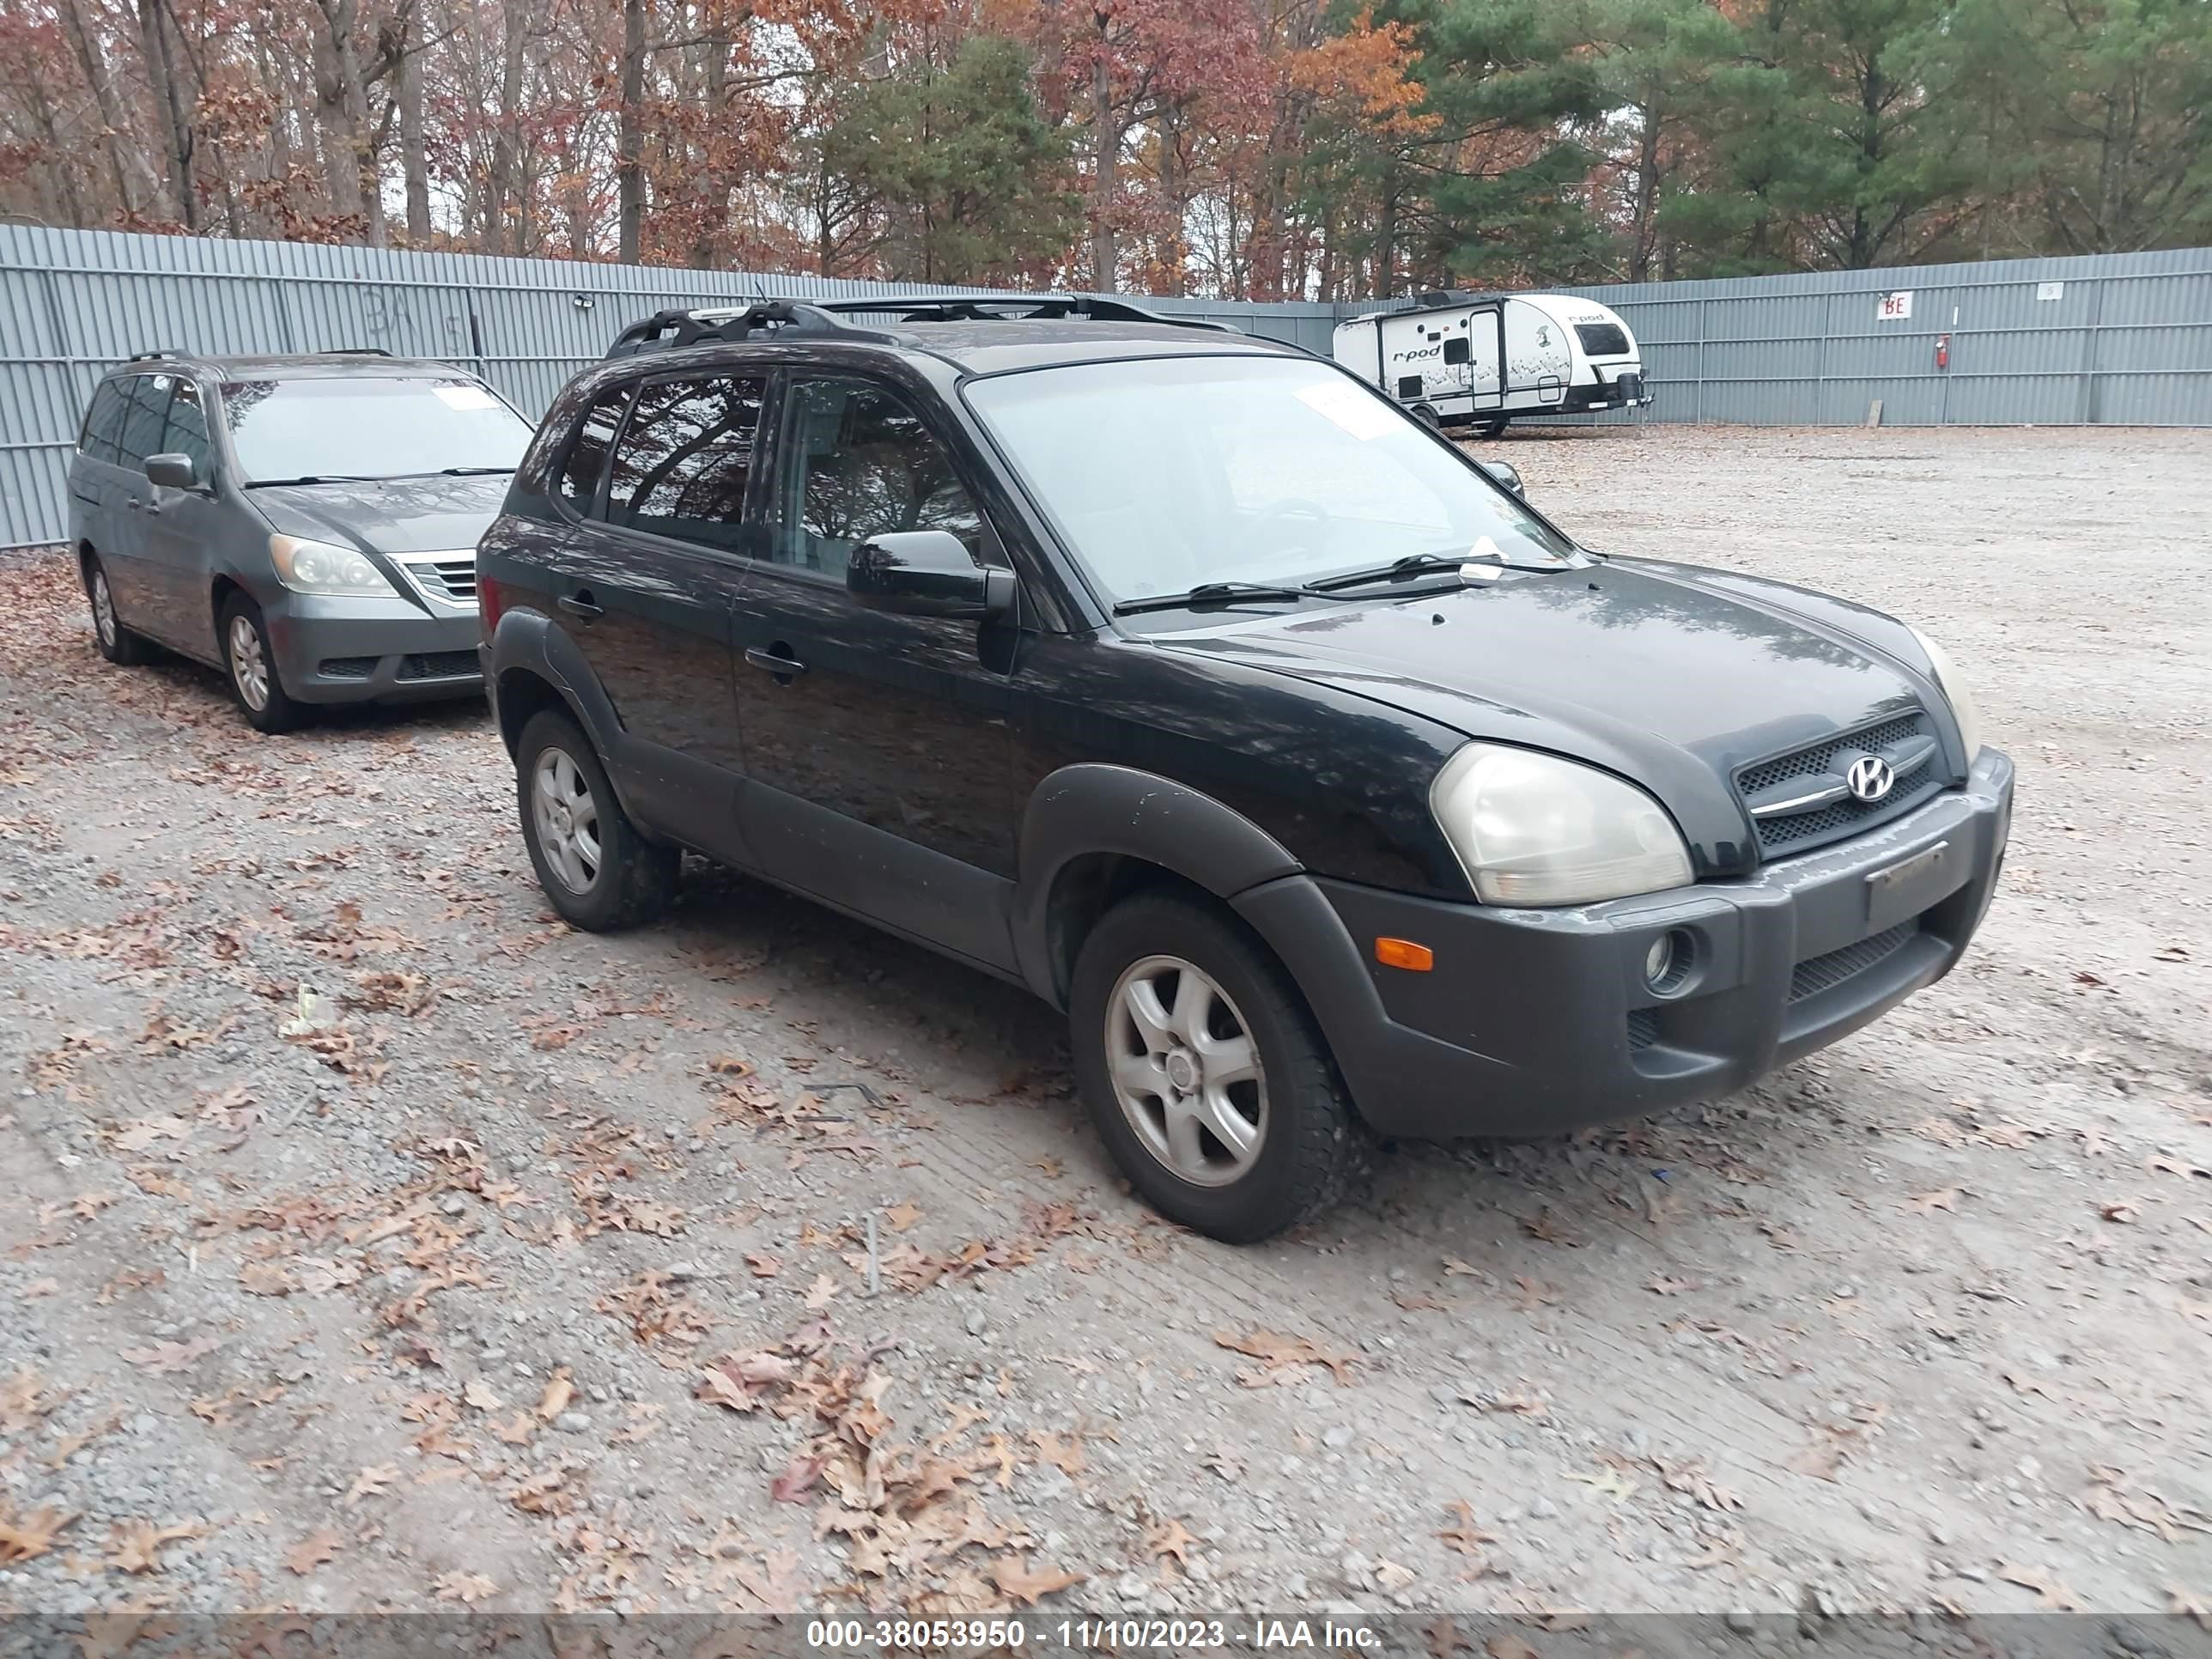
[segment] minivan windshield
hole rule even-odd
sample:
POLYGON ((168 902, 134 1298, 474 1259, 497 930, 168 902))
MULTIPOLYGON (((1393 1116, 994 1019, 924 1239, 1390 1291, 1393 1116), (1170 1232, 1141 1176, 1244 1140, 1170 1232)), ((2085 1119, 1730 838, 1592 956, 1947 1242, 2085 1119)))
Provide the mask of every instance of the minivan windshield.
POLYGON ((1180 593, 1214 581, 1289 584, 1407 560, 1464 560, 1555 570, 1582 563, 1584 556, 1393 404, 1331 366, 1284 356, 1205 356, 1083 363, 983 378, 969 383, 965 394, 1042 508, 1112 600, 1180 593))
POLYGON ((465 376, 363 376, 243 379, 225 381, 222 388, 224 420, 245 483, 267 483, 309 478, 382 478, 461 471, 507 471, 518 465, 533 429, 477 381, 465 376))

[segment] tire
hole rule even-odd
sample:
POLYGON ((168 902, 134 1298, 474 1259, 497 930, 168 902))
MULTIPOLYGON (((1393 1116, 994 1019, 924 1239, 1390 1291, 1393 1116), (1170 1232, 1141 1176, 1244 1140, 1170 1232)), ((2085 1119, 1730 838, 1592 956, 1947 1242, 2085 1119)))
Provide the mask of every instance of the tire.
POLYGON ((1134 1188, 1168 1218, 1229 1243, 1257 1243, 1325 1211, 1339 1200, 1366 1141, 1327 1044, 1294 983, 1273 954, 1229 913, 1178 894, 1142 892, 1111 909, 1094 927, 1079 951, 1070 993, 1070 1019, 1078 1083, 1103 1138, 1134 1188), (1166 1016, 1148 1029, 1136 1016, 1138 987, 1149 988, 1152 1009, 1166 1016), (1170 1100, 1204 1102, 1219 1090, 1212 1104, 1170 1115, 1170 1100), (1254 1137, 1242 1151, 1216 1125, 1254 1137), (1241 1076, 1243 1054, 1257 1061, 1253 1076, 1241 1076), (1224 1099, 1241 1122, 1231 1125, 1223 1109, 1224 1099))
POLYGON ((222 665, 233 696, 247 721, 261 732, 276 734, 296 729, 309 719, 309 709, 292 698, 283 687, 259 607, 243 593, 233 592, 222 609, 219 625, 222 665))
POLYGON ((103 658, 110 663, 126 666, 141 665, 150 658, 153 648, 149 641, 120 624, 114 610, 112 597, 104 568, 97 555, 88 551, 82 558, 82 574, 94 622, 96 644, 103 658))
POLYGON ((680 861, 678 849, 647 842, 623 811, 595 750, 575 723, 564 714, 548 709, 533 715, 524 727, 517 750, 518 807, 533 868, 548 899, 566 921, 590 932, 617 931, 644 924, 660 914, 676 889, 680 861))
POLYGON ((1509 416, 1498 416, 1473 422, 1474 434, 1480 439, 1494 440, 1504 433, 1509 424, 1509 416))
POLYGON ((1419 420, 1432 429, 1441 429, 1442 422, 1437 411, 1432 406, 1424 404, 1412 405, 1411 412, 1419 420))

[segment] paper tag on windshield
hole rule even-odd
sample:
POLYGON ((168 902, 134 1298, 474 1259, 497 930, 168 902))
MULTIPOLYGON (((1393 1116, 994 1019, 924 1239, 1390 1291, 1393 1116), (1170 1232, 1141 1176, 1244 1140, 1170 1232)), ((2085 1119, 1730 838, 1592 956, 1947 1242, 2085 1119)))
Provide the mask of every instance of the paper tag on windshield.
POLYGON ((449 406, 458 410, 473 410, 494 408, 497 401, 480 386, 436 386, 432 388, 436 396, 449 406))
POLYGON ((1316 383, 1297 389, 1296 397, 1357 439, 1367 441, 1392 431, 1396 421, 1390 407, 1346 380, 1316 383))

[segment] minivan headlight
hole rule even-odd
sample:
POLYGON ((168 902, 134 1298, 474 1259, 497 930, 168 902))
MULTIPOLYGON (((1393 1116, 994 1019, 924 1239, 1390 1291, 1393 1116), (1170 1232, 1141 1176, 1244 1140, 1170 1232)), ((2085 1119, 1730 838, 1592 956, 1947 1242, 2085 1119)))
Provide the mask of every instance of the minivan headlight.
POLYGON ((272 534, 270 539, 270 556, 281 582, 295 592, 327 595, 397 597, 396 590, 380 571, 356 550, 322 542, 282 534, 272 534))
POLYGON ((1978 710, 1955 666, 1942 647, 1917 627, 1910 630, 1930 660, 1933 676, 1949 702, 1970 766, 1981 748, 1978 710))
POLYGON ((1529 907, 1581 904, 1680 887, 1693 879, 1687 848, 1670 817, 1650 795, 1611 775, 1549 754, 1474 742, 1457 750, 1439 771, 1431 788, 1431 809, 1484 902, 1529 907))

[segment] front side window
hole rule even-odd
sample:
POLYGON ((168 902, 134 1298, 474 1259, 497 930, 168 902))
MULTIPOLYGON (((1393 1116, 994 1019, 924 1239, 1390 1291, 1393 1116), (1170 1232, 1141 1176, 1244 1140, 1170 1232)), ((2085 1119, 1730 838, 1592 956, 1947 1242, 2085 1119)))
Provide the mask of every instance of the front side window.
POLYGON ((211 448, 204 410, 198 386, 189 380, 178 380, 169 405, 159 453, 185 454, 192 460, 196 477, 203 484, 211 481, 213 471, 211 448))
POLYGON ((1073 365, 976 380, 965 392, 1039 505, 1109 598, 1118 600, 1176 593, 1213 580, 1291 584, 1420 555, 1559 570, 1581 560, 1575 549, 1398 407, 1351 376, 1314 362, 1274 356, 1198 357, 1073 365))
POLYGON ((973 556, 982 557, 982 520, 973 501, 959 481, 945 447, 905 404, 882 388, 858 380, 824 378, 796 381, 787 398, 781 441, 781 508, 771 555, 775 562, 842 579, 854 549, 876 534, 922 529, 943 529, 961 538, 973 556))
POLYGON ((222 410, 243 483, 275 483, 329 478, 381 478, 512 472, 532 435, 532 428, 480 382, 466 376, 356 374, 235 380, 222 384, 222 410))
POLYGON ((118 461, 125 466, 142 469, 149 456, 160 453, 173 377, 167 374, 142 374, 131 378, 125 386, 125 410, 118 441, 118 461))
POLYGON ((106 380, 96 389, 80 436, 80 450, 90 458, 110 463, 117 463, 119 458, 118 440, 126 407, 125 393, 128 383, 106 380))
POLYGON ((737 550, 765 390, 764 379, 748 376, 714 376, 647 383, 639 387, 634 409, 610 463, 605 515, 610 522, 732 551, 737 550))
POLYGON ((608 453, 629 399, 631 388, 626 385, 602 393, 586 410, 562 463, 558 482, 560 498, 580 515, 589 514, 595 504, 599 485, 605 469, 608 453))

